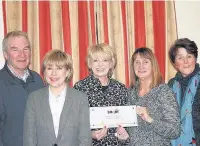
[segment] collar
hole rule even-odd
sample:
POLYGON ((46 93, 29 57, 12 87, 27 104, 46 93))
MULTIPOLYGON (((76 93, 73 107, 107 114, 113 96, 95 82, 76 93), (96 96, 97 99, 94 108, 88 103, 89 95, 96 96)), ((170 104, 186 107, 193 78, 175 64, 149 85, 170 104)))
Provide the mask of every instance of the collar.
POLYGON ((13 71, 8 65, 7 63, 7 67, 13 75, 19 79, 24 81, 25 83, 27 79, 30 74, 28 69, 26 69, 25 68, 23 77, 20 76, 13 71))
MULTIPOLYGON (((88 77, 91 78, 92 81, 99 86, 102 86, 100 80, 93 75, 92 74, 88 77)), ((107 86, 111 85, 112 83, 112 78, 108 78, 109 81, 108 82, 107 86)))
POLYGON ((67 92, 67 87, 66 87, 60 92, 58 96, 55 96, 52 92, 50 88, 50 85, 49 87, 49 96, 52 97, 56 97, 54 98, 61 97, 65 97, 67 92))

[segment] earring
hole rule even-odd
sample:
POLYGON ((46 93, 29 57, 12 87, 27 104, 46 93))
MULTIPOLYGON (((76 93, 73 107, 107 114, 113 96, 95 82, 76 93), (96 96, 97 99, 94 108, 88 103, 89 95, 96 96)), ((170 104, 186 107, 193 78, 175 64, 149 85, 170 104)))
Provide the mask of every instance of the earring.
POLYGON ((91 75, 93 75, 93 72, 91 68, 88 69, 88 70, 91 75))

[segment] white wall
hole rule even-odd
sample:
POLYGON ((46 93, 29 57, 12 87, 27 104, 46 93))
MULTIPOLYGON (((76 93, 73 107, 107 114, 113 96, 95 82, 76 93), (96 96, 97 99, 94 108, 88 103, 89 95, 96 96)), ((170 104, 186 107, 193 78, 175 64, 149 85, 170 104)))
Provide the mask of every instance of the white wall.
POLYGON ((176 15, 177 20, 178 38, 184 38, 186 37, 194 41, 197 45, 199 49, 198 56, 199 56, 197 61, 200 63, 200 14, 200 1, 175 1, 176 15))
POLYGON ((2 42, 4 34, 3 22, 3 18, 2 15, 3 17, 2 10, 2 0, 0 0, 0 68, 2 68, 4 64, 5 63, 4 58, 2 54, 2 42))

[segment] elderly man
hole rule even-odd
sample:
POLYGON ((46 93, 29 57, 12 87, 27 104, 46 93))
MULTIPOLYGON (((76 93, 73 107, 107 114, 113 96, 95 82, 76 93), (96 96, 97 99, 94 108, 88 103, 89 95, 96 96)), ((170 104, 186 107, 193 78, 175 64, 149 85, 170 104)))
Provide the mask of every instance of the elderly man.
POLYGON ((27 98, 29 93, 43 87, 44 85, 42 80, 40 76, 35 72, 29 69, 28 67, 30 63, 31 55, 31 47, 29 39, 26 32, 19 31, 14 31, 8 33, 3 40, 2 47, 3 45, 3 52, 6 62, 4 67, 0 71, 0 135, 0 146, 23 146, 23 128, 24 112, 27 98))

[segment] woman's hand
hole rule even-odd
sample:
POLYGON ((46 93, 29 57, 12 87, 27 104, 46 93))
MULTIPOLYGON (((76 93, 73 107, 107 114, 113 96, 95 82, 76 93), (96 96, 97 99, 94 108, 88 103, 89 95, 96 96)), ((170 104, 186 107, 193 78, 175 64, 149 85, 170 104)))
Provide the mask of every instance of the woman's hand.
POLYGON ((124 128, 121 126, 120 125, 117 129, 117 133, 116 134, 118 135, 115 135, 119 138, 117 139, 123 140, 127 140, 129 137, 129 135, 125 129, 126 128, 124 128))
POLYGON ((100 130, 92 131, 92 138, 98 140, 103 139, 107 134, 108 129, 104 126, 104 128, 100 130))
POLYGON ((145 121, 149 123, 150 123, 154 120, 149 116, 149 113, 146 107, 138 106, 136 108, 136 113, 145 121))

